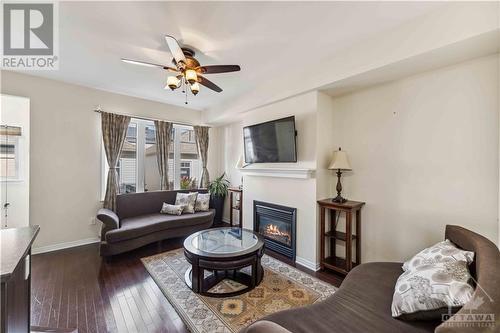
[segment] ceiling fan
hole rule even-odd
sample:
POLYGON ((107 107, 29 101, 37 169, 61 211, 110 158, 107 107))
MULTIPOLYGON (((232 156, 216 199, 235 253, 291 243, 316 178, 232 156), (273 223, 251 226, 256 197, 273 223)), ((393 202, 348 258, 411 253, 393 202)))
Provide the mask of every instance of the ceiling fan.
POLYGON ((172 73, 167 79, 167 84, 165 88, 169 87, 172 91, 183 86, 183 92, 186 96, 185 104, 187 104, 187 90, 189 89, 194 96, 200 91, 200 84, 212 90, 221 93, 222 89, 214 83, 201 75, 204 74, 213 74, 240 71, 240 65, 212 65, 202 66, 194 56, 196 51, 186 47, 181 47, 176 39, 170 35, 165 35, 166 42, 173 56, 172 62, 175 67, 128 59, 120 58, 123 62, 150 67, 160 68, 168 71, 172 73))

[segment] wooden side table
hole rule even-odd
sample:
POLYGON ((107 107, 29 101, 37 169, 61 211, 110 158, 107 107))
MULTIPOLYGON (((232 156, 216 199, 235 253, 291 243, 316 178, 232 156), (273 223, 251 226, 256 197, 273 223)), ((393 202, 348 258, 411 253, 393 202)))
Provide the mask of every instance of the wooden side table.
POLYGON ((238 223, 238 227, 242 229, 242 208, 243 190, 239 188, 229 188, 228 190, 230 194, 230 225, 232 228, 233 224, 233 216, 234 210, 238 211, 239 216, 238 223), (234 199, 235 195, 239 197, 235 203, 234 199))
POLYGON ((316 201, 320 208, 320 266, 323 271, 326 267, 342 274, 346 274, 356 265, 360 263, 361 253, 361 209, 365 202, 349 201, 342 203, 333 202, 330 198, 316 201), (346 228, 345 232, 336 230, 336 225, 337 217, 344 212, 346 216, 346 228), (336 245, 337 241, 341 241, 345 243, 345 259, 341 258, 336 255, 336 245), (325 245, 327 237, 330 241, 330 255, 326 258, 325 251, 325 245), (352 246, 353 241, 355 242, 356 256, 355 264, 352 260, 352 246), (327 231, 326 220, 326 210, 330 211, 330 225, 327 231), (355 235, 352 234, 353 215, 355 215, 355 235))

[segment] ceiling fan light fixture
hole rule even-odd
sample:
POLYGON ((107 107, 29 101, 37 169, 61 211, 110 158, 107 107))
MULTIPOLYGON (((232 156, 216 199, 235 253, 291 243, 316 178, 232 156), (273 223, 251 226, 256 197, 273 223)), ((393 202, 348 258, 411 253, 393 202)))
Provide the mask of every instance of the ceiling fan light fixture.
POLYGON ((152 63, 124 58, 120 58, 124 62, 132 64, 158 68, 164 70, 169 71, 172 75, 167 77, 167 82, 163 89, 169 88, 173 91, 181 87, 182 92, 187 100, 187 85, 194 95, 198 94, 202 85, 212 91, 219 93, 223 91, 221 88, 204 76, 206 74, 214 74, 234 72, 241 70, 240 65, 213 65, 201 66, 199 62, 195 57, 195 51, 187 47, 181 47, 178 42, 173 36, 165 35, 165 40, 173 57, 172 63, 176 66, 172 67, 160 64, 152 63))
POLYGON ((197 75, 196 71, 192 69, 189 69, 185 71, 185 77, 186 81, 187 81, 191 84, 193 84, 197 82, 197 75))
POLYGON ((167 81, 167 85, 172 91, 178 88, 180 83, 180 81, 177 77, 173 76, 168 76, 167 81))
POLYGON ((192 95, 197 95, 197 94, 200 90, 200 86, 198 82, 196 82, 190 85, 191 92, 194 94, 192 95))

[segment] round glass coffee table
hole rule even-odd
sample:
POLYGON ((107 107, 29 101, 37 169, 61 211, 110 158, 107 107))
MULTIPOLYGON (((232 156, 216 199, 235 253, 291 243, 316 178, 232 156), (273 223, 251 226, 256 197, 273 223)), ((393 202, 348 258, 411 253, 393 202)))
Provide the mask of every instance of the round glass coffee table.
POLYGON ((260 235, 250 230, 237 228, 224 227, 205 230, 190 235, 184 242, 184 254, 192 267, 185 272, 185 282, 194 292, 213 297, 227 297, 242 294, 254 288, 262 281, 264 273, 261 263, 261 259, 264 252, 264 240, 260 235), (228 293, 213 293, 208 291, 224 279, 230 279, 247 286, 240 290, 228 293), (249 275, 241 270, 246 267, 251 267, 249 275), (205 271, 211 271, 210 275, 205 275, 205 271))

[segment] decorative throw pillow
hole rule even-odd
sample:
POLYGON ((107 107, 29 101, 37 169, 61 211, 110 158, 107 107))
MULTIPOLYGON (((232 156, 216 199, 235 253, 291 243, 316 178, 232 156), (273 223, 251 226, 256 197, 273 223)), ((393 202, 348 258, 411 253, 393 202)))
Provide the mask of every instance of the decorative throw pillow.
POLYGON ((195 204, 195 210, 196 212, 201 211, 207 211, 209 210, 210 198, 210 193, 205 193, 191 192, 197 194, 197 196, 195 204))
POLYGON ((161 211, 159 212, 163 214, 176 215, 181 215, 183 211, 184 207, 183 205, 173 205, 165 203, 164 202, 161 211))
POLYGON ((197 196, 197 192, 193 192, 195 193, 177 193, 176 198, 175 205, 182 205, 184 206, 183 213, 194 213, 195 204, 197 196))
POLYGON ((416 268, 421 265, 425 265, 442 262, 453 262, 462 261, 468 264, 472 263, 474 259, 474 252, 462 250, 458 248, 449 240, 445 240, 423 250, 404 263, 402 269, 405 271, 416 268))
POLYGON ((398 279, 396 285, 391 308, 393 317, 408 320, 425 320, 442 319, 442 314, 455 313, 462 306, 470 300, 474 292, 474 288, 469 283, 471 277, 466 261, 447 261, 438 263, 418 265, 416 268, 405 271, 398 279))

